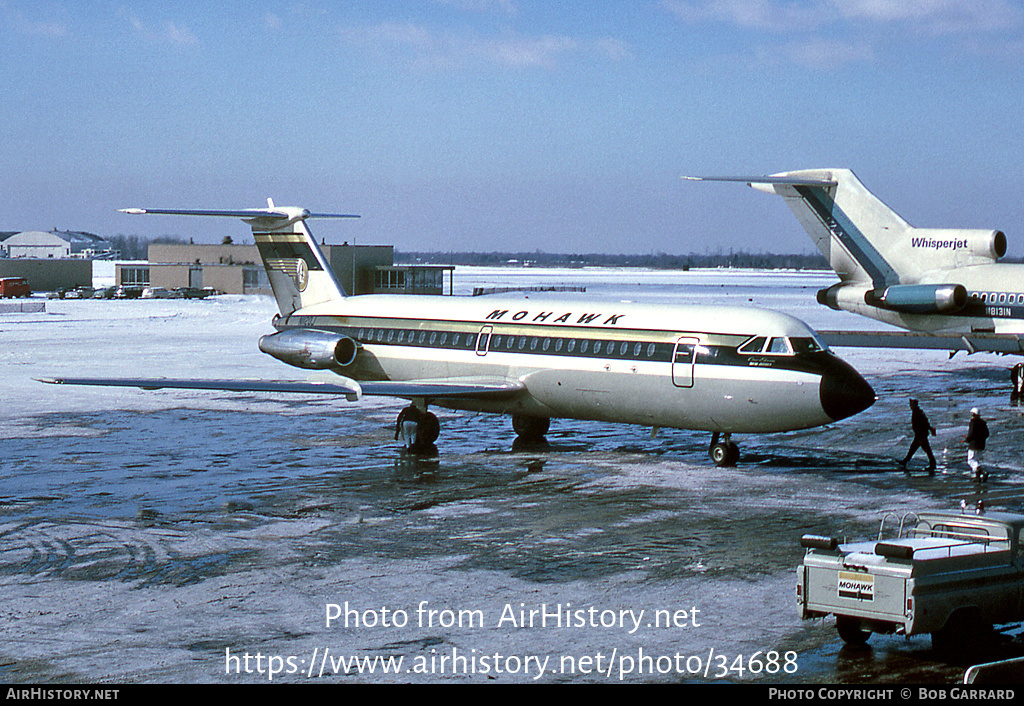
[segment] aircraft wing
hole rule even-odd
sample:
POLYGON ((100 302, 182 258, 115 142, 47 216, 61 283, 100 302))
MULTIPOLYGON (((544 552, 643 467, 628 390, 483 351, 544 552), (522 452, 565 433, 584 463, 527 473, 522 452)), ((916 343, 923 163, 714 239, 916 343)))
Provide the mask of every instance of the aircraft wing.
POLYGON ((41 383, 125 387, 135 387, 148 390, 175 389, 219 390, 224 391, 343 395, 350 401, 357 401, 362 395, 408 398, 451 399, 500 399, 510 397, 524 389, 523 383, 512 381, 382 381, 360 382, 340 376, 333 382, 281 380, 243 380, 144 378, 67 378, 38 379, 41 383))
POLYGON ((1007 354, 1024 355, 1024 334, 1001 334, 977 332, 965 335, 947 334, 933 334, 904 331, 818 331, 819 338, 829 347, 860 347, 946 350, 951 352, 964 351, 969 353, 988 352, 1007 354))

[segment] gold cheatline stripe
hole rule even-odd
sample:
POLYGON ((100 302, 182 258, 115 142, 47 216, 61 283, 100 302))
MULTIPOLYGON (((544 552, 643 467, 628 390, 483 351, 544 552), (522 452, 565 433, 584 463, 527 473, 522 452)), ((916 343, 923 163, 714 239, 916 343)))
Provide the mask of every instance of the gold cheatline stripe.
POLYGON ((255 238, 263 240, 281 242, 304 242, 305 238, 304 234, 291 232, 277 233, 254 232, 253 234, 255 238))

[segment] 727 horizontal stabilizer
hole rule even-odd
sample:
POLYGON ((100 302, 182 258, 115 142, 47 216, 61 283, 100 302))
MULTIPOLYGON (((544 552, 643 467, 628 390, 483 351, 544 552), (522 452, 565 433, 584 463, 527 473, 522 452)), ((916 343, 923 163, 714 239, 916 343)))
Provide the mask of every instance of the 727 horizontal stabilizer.
POLYGON ((944 350, 953 353, 964 350, 968 353, 984 352, 1019 355, 1024 354, 1024 334, 1002 334, 983 332, 974 332, 970 334, 916 332, 904 331, 830 331, 818 330, 819 337, 828 347, 853 347, 944 350))
POLYGON ((708 181, 737 182, 751 184, 764 184, 798 186, 825 187, 832 187, 837 185, 838 181, 827 179, 818 179, 781 176, 682 176, 683 179, 694 181, 708 181))

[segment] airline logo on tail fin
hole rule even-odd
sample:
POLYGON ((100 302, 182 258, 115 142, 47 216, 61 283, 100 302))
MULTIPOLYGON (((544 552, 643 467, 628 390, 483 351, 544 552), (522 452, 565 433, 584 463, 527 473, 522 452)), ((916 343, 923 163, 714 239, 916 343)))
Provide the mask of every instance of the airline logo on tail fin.
POLYGON ((297 289, 301 292, 305 291, 308 284, 309 276, 309 269, 304 260, 300 259, 288 259, 273 258, 265 260, 265 268, 281 271, 292 278, 297 289))

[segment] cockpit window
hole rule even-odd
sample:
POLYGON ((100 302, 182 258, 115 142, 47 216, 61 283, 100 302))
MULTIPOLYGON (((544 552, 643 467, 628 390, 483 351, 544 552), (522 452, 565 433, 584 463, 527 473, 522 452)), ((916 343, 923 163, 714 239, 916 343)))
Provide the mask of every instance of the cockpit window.
POLYGON ((742 353, 749 354, 759 353, 763 350, 767 340, 766 337, 754 337, 739 347, 738 351, 742 353))
POLYGON ((814 352, 824 350, 814 338, 808 337, 801 338, 775 337, 770 338, 759 336, 750 339, 737 349, 740 353, 750 355, 757 354, 761 355, 790 356, 796 354, 814 352))
POLYGON ((757 336, 750 339, 738 348, 738 352, 749 355, 755 354, 766 355, 787 356, 820 352, 826 349, 813 337, 770 337, 757 336))
POLYGON ((822 346, 813 337, 795 337, 790 339, 791 345, 796 355, 820 352, 824 350, 822 346))

